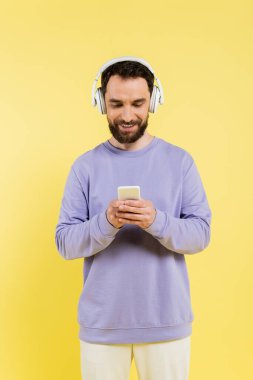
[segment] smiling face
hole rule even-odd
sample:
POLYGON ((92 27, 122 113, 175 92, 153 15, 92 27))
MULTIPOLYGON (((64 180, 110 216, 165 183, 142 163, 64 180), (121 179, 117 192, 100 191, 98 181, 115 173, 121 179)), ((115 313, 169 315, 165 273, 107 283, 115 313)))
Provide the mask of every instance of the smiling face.
POLYGON ((142 137, 148 125, 150 94, 147 82, 144 78, 140 77, 134 78, 123 78, 118 75, 112 75, 107 84, 105 96, 105 101, 109 128, 112 134, 117 141, 122 144, 126 144, 135 142, 141 137, 142 137))

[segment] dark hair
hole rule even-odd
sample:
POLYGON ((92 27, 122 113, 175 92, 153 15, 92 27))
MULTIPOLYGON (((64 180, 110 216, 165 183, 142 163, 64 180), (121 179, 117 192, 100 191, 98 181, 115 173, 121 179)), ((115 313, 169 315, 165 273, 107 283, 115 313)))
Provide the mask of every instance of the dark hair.
POLYGON ((101 76, 101 87, 103 95, 105 98, 106 87, 109 80, 112 75, 118 75, 124 78, 135 78, 140 77, 144 78, 147 82, 150 94, 151 95, 153 90, 154 80, 154 74, 144 65, 139 62, 135 61, 129 61, 125 61, 117 62, 111 65, 104 70, 101 76))

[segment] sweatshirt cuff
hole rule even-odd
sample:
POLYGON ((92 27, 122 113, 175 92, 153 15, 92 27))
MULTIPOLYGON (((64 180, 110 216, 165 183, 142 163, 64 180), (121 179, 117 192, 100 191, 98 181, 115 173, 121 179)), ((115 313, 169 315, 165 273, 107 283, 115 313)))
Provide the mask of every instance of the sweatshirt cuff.
POLYGON ((113 226, 108 220, 106 216, 106 210, 105 210, 98 215, 98 223, 100 230, 101 231, 103 235, 114 237, 119 230, 119 229, 113 226))
POLYGON ((156 215, 153 223, 147 228, 143 230, 151 234, 155 237, 159 238, 161 237, 165 227, 166 223, 166 213, 158 209, 156 209, 156 215))

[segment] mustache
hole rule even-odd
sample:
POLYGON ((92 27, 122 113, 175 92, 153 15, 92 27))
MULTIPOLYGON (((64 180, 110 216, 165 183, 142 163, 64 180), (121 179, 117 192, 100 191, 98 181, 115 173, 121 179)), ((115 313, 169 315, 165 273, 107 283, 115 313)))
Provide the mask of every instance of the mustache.
POLYGON ((123 125, 121 124, 127 125, 131 125, 140 124, 140 121, 134 121, 128 122, 120 121, 115 123, 117 124, 115 125, 123 125))

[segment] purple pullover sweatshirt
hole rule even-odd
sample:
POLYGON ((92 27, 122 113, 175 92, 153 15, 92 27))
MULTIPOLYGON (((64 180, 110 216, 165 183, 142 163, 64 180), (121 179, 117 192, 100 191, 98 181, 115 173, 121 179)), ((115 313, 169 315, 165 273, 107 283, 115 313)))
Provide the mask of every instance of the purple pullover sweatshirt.
POLYGON ((56 248, 65 260, 83 258, 83 286, 78 305, 79 339, 89 342, 113 344, 154 342, 178 339, 191 335, 194 316, 191 305, 190 288, 185 256, 203 251, 208 245, 210 240, 211 212, 202 182, 194 160, 187 151, 158 137, 154 137, 146 147, 133 151, 123 150, 112 145, 108 140, 76 158, 70 169, 65 186, 55 237, 56 248), (131 223, 118 229, 109 223, 106 216, 106 210, 111 200, 117 199, 117 186, 139 185, 142 199, 151 200, 157 212, 154 222, 146 230, 131 223))

